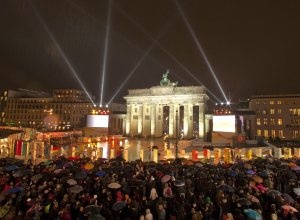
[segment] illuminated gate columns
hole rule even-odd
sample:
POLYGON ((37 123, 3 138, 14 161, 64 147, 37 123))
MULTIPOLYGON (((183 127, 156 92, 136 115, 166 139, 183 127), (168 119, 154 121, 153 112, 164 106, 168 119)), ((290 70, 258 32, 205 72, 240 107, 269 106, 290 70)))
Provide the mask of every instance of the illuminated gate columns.
POLYGON ((177 137, 177 134, 181 134, 185 138, 189 138, 193 136, 193 134, 198 133, 199 138, 204 138, 204 113, 208 97, 203 86, 177 87, 177 84, 173 83, 169 83, 168 85, 155 86, 148 89, 136 89, 128 90, 128 95, 124 97, 126 101, 127 108, 126 123, 126 136, 160 137, 167 135, 172 138, 177 137))

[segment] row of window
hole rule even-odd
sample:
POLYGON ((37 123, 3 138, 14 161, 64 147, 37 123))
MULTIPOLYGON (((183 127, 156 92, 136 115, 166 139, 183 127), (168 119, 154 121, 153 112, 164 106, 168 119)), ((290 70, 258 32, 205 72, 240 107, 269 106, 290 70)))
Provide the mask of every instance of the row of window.
POLYGON ((282 113, 282 109, 275 109, 277 110, 273 109, 270 109, 268 113, 268 110, 266 109, 261 109, 263 110, 259 110, 255 111, 258 113, 256 114, 261 114, 265 115, 269 113, 270 114, 273 115, 277 113, 279 115, 283 114, 282 113))
POLYGON ((268 121, 268 118, 262 118, 264 119, 258 118, 256 120, 256 124, 259 125, 283 125, 283 119, 281 118, 276 119, 274 118, 270 118, 270 121, 268 121))
MULTIPOLYGON (((265 130, 258 129, 257 132, 257 136, 264 137, 270 137, 274 138, 278 137, 281 138, 285 138, 283 130, 269 130, 265 129, 265 130)), ((292 130, 292 137, 293 139, 297 139, 300 138, 300 130, 298 129, 294 129, 296 130, 292 130)))
MULTIPOLYGON (((268 105, 266 104, 274 105, 276 105, 274 104, 280 105, 284 103, 280 100, 256 100, 255 103, 257 105, 268 105)), ((286 105, 291 104, 296 104, 298 103, 294 100, 289 100, 291 101, 284 101, 285 106, 286 105)))

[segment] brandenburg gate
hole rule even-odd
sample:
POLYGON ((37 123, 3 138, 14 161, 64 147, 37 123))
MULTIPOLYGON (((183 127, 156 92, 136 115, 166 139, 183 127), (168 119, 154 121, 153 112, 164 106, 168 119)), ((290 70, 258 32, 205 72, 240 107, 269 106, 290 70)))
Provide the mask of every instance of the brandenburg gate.
POLYGON ((126 101, 127 108, 126 123, 126 136, 157 137, 167 136, 170 138, 176 138, 180 136, 184 138, 198 137, 203 139, 205 131, 204 112, 206 108, 206 102, 209 98, 206 94, 204 86, 192 86, 184 87, 177 86, 178 82, 171 82, 167 77, 169 72, 167 71, 160 82, 160 86, 154 86, 148 89, 134 89, 128 90, 128 95, 124 97, 126 101))

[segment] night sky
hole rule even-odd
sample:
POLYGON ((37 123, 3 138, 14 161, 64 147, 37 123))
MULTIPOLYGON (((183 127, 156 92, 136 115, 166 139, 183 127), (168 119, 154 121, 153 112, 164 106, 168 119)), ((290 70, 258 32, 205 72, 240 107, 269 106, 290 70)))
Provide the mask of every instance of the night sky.
MULTIPOLYGON (((0 0, 0 90, 23 88, 49 92, 54 88, 82 88, 66 62, 67 58, 85 87, 97 101, 100 97, 103 61, 108 16, 109 0, 0 0)), ((300 1, 296 0, 245 1, 179 0, 177 2, 184 13, 205 53, 226 95, 234 101, 256 94, 277 94, 300 93, 300 76, 299 72, 300 58, 300 1)), ((123 102, 128 89, 145 88, 158 85, 164 72, 170 68, 169 80, 178 82, 178 86, 196 86, 202 84, 221 100, 225 100, 215 81, 174 0, 114 0, 111 4, 110 28, 108 42, 106 71, 103 98, 106 103, 114 96, 114 101, 123 102)), ((217 100, 211 96, 212 101, 217 100)))

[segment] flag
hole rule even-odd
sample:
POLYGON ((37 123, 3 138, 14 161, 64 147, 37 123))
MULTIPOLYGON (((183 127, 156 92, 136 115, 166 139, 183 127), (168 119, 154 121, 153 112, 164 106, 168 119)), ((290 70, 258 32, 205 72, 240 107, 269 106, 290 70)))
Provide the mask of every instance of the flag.
POLYGON ((22 142, 24 141, 20 140, 16 140, 15 145, 15 155, 21 156, 22 150, 22 142))

